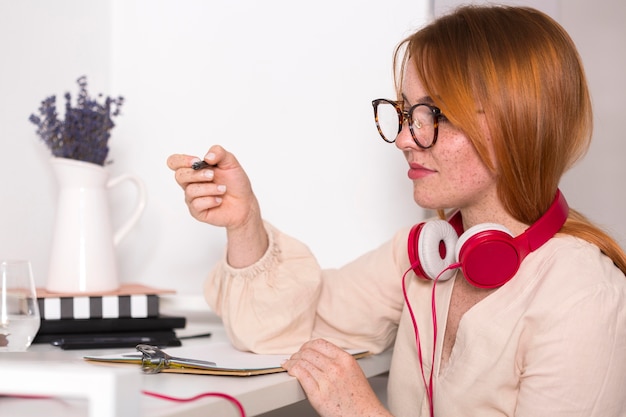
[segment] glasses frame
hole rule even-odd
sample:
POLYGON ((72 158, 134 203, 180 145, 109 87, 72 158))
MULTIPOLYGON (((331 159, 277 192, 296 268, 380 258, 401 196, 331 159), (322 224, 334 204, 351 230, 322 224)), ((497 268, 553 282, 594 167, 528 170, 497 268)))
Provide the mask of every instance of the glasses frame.
MULTIPOLYGON (((438 107, 424 103, 418 103, 414 105, 407 110, 402 109, 399 102, 387 99, 380 98, 372 101, 374 112, 375 121, 378 132, 384 141, 388 143, 394 143, 400 133, 405 122, 407 122, 412 137, 417 146, 423 149, 428 149, 433 147, 437 141, 438 135, 439 117, 442 116, 442 112, 438 107), (431 143, 426 146, 421 143, 414 130, 414 125, 412 115, 415 109, 421 106, 426 107, 431 111, 433 118, 433 138, 431 143), (378 120, 378 106, 382 103, 387 103, 392 105, 395 109, 398 115, 398 120, 399 122, 397 136, 392 140, 387 139, 383 133, 378 120)), ((421 129, 418 125, 417 129, 421 129)))

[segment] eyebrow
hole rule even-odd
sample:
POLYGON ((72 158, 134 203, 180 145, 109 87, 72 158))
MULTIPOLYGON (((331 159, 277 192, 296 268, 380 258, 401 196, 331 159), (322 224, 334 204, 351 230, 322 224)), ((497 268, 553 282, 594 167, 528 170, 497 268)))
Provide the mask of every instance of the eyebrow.
MULTIPOLYGON (((431 96, 423 96, 417 100, 416 104, 427 104, 432 105, 435 103, 434 102, 431 96)), ((408 99, 404 93, 402 93, 402 97, 404 102, 406 102, 411 107, 411 103, 408 99)))

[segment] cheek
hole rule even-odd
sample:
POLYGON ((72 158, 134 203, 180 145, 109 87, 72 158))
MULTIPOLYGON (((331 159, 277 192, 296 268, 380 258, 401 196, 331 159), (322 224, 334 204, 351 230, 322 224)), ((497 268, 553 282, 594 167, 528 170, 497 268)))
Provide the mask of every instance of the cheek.
POLYGON ((459 135, 449 138, 448 144, 450 145, 445 151, 441 153, 439 158, 442 165, 445 165, 446 169, 455 182, 465 184, 472 183, 477 185, 481 184, 490 183, 495 180, 495 176, 482 161, 475 149, 468 139, 462 135, 459 135))

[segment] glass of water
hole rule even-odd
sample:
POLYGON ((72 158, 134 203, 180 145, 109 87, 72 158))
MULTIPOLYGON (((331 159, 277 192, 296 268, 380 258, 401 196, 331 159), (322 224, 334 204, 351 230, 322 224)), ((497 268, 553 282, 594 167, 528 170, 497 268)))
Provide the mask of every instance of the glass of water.
POLYGON ((40 327, 40 316, 37 301, 36 289, 33 278, 30 262, 25 260, 2 260, 0 264, 0 352, 10 352, 25 351, 32 343, 40 327))

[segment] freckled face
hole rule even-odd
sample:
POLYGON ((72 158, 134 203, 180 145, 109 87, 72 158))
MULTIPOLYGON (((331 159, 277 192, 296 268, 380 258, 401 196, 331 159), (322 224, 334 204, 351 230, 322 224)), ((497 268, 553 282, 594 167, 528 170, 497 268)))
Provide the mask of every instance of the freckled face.
MULTIPOLYGON (((419 206, 430 209, 485 207, 496 198, 495 177, 481 160, 475 149, 469 140, 463 133, 448 122, 444 117, 439 119, 439 130, 437 142, 433 147, 425 150, 416 145, 406 123, 395 142, 397 147, 402 150, 409 165, 408 175, 414 185, 414 199, 419 206)), ((432 100, 424 90, 410 61, 403 80, 404 110, 417 103, 425 103, 432 104, 432 100)))

